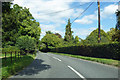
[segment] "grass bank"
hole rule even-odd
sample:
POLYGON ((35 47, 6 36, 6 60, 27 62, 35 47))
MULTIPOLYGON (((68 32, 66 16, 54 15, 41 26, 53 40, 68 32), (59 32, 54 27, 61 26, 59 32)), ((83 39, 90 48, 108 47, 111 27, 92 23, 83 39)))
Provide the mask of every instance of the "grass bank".
POLYGON ((26 67, 34 60, 35 56, 36 55, 27 54, 29 55, 20 56, 22 57, 18 59, 18 56, 16 61, 15 62, 15 57, 13 57, 13 61, 11 65, 11 58, 9 57, 7 57, 6 61, 3 57, 2 60, 2 80, 6 80, 9 76, 16 74, 17 72, 21 70, 25 67, 26 67))
POLYGON ((117 67, 120 66, 120 61, 111 59, 98 58, 88 57, 76 55, 69 54, 59 53, 49 52, 51 53, 61 55, 68 56, 81 59, 91 61, 93 61, 104 64, 115 66, 117 67))

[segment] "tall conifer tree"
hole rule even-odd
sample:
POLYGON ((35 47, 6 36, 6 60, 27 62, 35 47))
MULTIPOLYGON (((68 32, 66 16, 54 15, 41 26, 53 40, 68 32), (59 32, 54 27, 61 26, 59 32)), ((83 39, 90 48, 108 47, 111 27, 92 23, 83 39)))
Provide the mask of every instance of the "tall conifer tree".
POLYGON ((71 41, 73 38, 72 33, 74 32, 72 31, 71 30, 71 26, 70 19, 68 19, 68 24, 66 26, 66 30, 64 40, 67 41, 71 41))

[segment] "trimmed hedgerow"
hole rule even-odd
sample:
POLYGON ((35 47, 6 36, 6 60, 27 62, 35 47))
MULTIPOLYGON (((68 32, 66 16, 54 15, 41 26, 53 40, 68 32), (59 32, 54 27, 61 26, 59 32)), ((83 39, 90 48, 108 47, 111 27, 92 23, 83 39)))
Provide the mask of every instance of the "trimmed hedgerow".
POLYGON ((67 53, 68 54, 78 55, 91 57, 102 58, 114 59, 119 60, 120 58, 120 43, 111 43, 107 44, 101 44, 87 45, 73 46, 66 47, 62 47, 50 48, 50 51, 53 52, 67 53))

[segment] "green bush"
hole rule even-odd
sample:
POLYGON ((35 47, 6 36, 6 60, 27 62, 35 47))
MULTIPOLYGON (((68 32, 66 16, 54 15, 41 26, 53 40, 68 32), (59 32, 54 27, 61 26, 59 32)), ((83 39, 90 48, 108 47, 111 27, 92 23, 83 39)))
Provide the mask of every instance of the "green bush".
POLYGON ((27 35, 25 36, 21 36, 17 39, 16 46, 21 50, 25 52, 23 53, 31 53, 29 52, 33 53, 34 52, 36 47, 36 43, 35 39, 27 35))
POLYGON ((59 38, 57 35, 53 34, 46 34, 41 40, 40 50, 42 51, 46 51, 45 52, 49 51, 50 48, 60 46, 62 45, 63 39, 59 38))
POLYGON ((111 43, 107 44, 101 44, 87 45, 73 46, 59 47, 55 48, 51 48, 50 51, 53 52, 68 53, 69 54, 78 55, 91 57, 104 58, 115 59, 119 60, 120 58, 120 43, 111 43))

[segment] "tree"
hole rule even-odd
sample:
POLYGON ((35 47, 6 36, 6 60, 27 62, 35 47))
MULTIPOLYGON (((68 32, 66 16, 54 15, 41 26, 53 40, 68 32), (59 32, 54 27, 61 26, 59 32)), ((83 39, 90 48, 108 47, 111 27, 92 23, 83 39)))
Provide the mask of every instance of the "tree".
POLYGON ((35 38, 31 37, 27 35, 25 36, 21 36, 17 39, 16 44, 16 45, 19 49, 25 51, 23 52, 28 52, 35 51, 36 46, 36 42, 35 38))
POLYGON ((117 11, 116 13, 117 21, 115 34, 112 36, 112 40, 115 41, 116 41, 120 42, 120 11, 117 11))
POLYGON ((17 38, 21 36, 25 36, 27 35, 35 38, 36 40, 36 44, 38 43, 40 36, 41 30, 39 26, 40 24, 37 22, 36 21, 33 17, 31 13, 30 14, 29 9, 25 8, 23 8, 16 4, 12 6, 14 7, 12 8, 10 8, 10 12, 9 13, 5 11, 9 9, 8 7, 11 7, 9 5, 9 4, 4 3, 4 5, 8 5, 9 6, 3 11, 2 20, 2 36, 3 34, 2 42, 4 48, 6 44, 7 46, 7 42, 9 42, 13 43, 14 46, 16 43, 17 38))
POLYGON ((114 35, 112 36, 112 40, 115 41, 116 41, 120 42, 120 30, 116 30, 114 35))
POLYGON ((118 10, 117 9, 116 15, 117 19, 116 30, 120 30, 120 11, 118 10))
POLYGON ((49 51, 49 48, 54 47, 56 47, 60 45, 61 43, 62 45, 62 39, 57 36, 54 34, 46 34, 41 40, 41 42, 45 44, 46 46, 46 51, 49 51))
POLYGON ((74 42, 75 44, 79 44, 80 43, 79 38, 80 37, 76 36, 74 42))
POLYGON ((13 4, 10 2, 2 2, 2 13, 9 13, 11 10, 10 6, 13 4))
POLYGON ((71 26, 70 19, 68 19, 68 24, 66 26, 66 30, 64 40, 69 42, 70 41, 73 39, 73 34, 72 36, 73 31, 71 31, 71 26))
POLYGON ((111 41, 112 41, 112 39, 115 34, 115 28, 111 28, 110 31, 107 32, 108 35, 111 41))
MULTIPOLYGON (((83 41, 87 44, 93 44, 98 43, 98 29, 95 30, 90 33, 90 35, 83 41)), ((105 43, 110 42, 110 39, 107 33, 105 33, 102 29, 101 31, 101 43, 105 43)))

